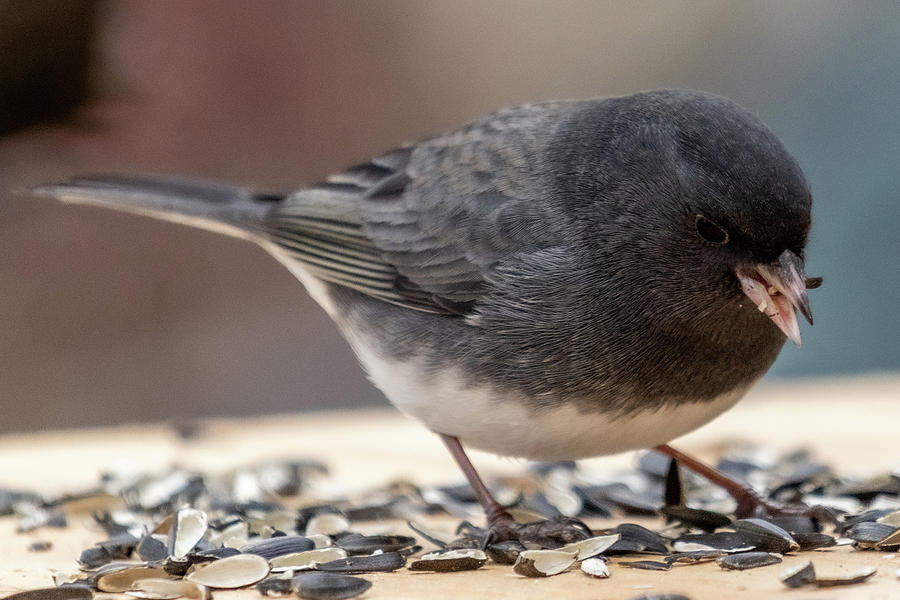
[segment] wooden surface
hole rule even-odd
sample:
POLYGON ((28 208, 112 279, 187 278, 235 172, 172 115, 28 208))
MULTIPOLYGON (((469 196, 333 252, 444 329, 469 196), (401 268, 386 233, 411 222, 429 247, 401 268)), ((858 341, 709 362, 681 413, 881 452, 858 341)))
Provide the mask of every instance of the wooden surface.
MULTIPOLYGON (((159 471, 174 463, 208 472, 223 471, 266 458, 314 457, 330 465, 332 476, 317 485, 324 496, 332 485, 336 491, 360 490, 402 477, 421 483, 452 483, 462 479, 438 440, 418 425, 389 410, 350 413, 304 414, 239 421, 213 421, 203 428, 201 437, 188 443, 179 440, 170 427, 160 425, 13 435, 0 438, 0 486, 53 493, 82 488, 95 483, 101 470, 124 462, 159 471)), ((596 581, 576 571, 541 580, 521 578, 506 567, 490 564, 480 571, 452 574, 398 573, 365 575, 374 584, 364 599, 436 598, 552 598, 626 600, 647 593, 679 592, 695 600, 732 598, 879 599, 900 598, 900 558, 887 554, 839 548, 786 557, 784 564, 743 572, 724 572, 714 564, 676 566, 668 572, 635 571, 616 565, 635 556, 612 560, 612 578, 596 581), (784 568, 811 559, 820 573, 840 573, 875 565, 879 573, 867 584, 845 588, 787 590, 777 579, 784 568)), ((843 472, 870 474, 900 467, 896 442, 900 416, 900 376, 767 385, 758 389, 746 401, 713 423, 679 441, 681 448, 710 456, 722 440, 734 437, 764 441, 777 451, 809 445, 817 457, 843 472)), ((88 510, 71 506, 69 527, 15 534, 15 518, 0 518, 0 594, 51 585, 52 570, 75 571, 80 551, 105 537, 91 525, 88 510), (42 553, 27 552, 30 542, 52 539, 53 550, 42 553)), ((473 460, 487 475, 522 471, 523 462, 473 453, 473 460)), ((583 469, 610 471, 631 463, 631 455, 583 461, 583 469)), ((260 599, 254 590, 215 593, 222 600, 260 599)), ((395 524, 397 532, 408 533, 402 523, 395 524)), ((653 528, 660 523, 651 519, 644 523, 653 528)), ((613 524, 621 518, 591 525, 613 524)))

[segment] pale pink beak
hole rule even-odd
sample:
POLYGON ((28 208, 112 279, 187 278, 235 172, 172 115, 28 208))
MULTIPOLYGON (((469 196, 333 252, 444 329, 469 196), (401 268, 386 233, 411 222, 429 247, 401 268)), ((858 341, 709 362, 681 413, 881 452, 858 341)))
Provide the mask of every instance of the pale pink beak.
POLYGON ((774 263, 741 268, 737 272, 742 288, 747 297, 778 326, 789 339, 798 346, 802 344, 795 308, 812 324, 813 320, 808 297, 806 292, 807 286, 803 260, 791 251, 785 250, 774 263))

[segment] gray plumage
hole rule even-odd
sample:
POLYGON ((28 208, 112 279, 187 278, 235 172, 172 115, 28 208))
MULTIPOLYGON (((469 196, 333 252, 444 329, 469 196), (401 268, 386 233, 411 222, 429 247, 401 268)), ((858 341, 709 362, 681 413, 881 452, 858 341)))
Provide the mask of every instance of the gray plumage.
POLYGON ((168 218, 243 236, 284 252, 324 284, 338 314, 332 314, 346 336, 375 336, 384 355, 398 361, 414 359, 435 374, 459 368, 471 385, 516 391, 531 407, 547 410, 575 401, 581 410, 623 415, 674 403, 709 401, 756 381, 771 365, 786 338, 743 294, 734 271, 745 265, 772 263, 787 249, 802 258, 810 221, 810 191, 798 166, 775 136, 752 115, 726 99, 696 92, 664 90, 621 98, 529 105, 498 111, 457 131, 390 152, 279 199, 231 187, 173 181, 85 178, 37 190, 60 199, 101 204, 168 218), (727 243, 711 242, 698 234, 698 214, 727 233, 727 243))

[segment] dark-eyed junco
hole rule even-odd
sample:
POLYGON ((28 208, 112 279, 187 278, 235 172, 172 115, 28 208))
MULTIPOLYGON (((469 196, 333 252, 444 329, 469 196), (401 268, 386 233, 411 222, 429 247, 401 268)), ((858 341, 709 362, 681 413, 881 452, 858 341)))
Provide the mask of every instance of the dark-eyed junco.
POLYGON ((664 444, 726 411, 767 371, 787 338, 801 343, 795 308, 811 321, 803 254, 810 225, 811 194, 800 168, 773 133, 751 114, 725 98, 691 91, 662 90, 618 98, 528 105, 498 111, 454 132, 392 151, 286 196, 260 195, 241 188, 188 180, 89 176, 35 190, 65 201, 106 206, 241 236, 260 244, 297 276, 340 328, 373 381, 397 407, 442 436, 479 495, 493 527, 510 529, 511 519, 488 494, 458 443, 503 455, 547 460, 580 458, 664 444))

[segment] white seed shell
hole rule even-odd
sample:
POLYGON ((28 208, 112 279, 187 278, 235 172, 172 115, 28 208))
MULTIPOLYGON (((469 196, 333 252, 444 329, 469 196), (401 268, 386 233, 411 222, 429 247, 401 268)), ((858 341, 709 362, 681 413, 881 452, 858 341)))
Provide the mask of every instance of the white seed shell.
POLYGON ((877 519, 877 522, 883 523, 897 527, 900 527, 900 511, 895 511, 877 519))
POLYGON ((567 552, 576 554, 576 560, 582 560, 596 556, 609 548, 620 539, 620 534, 613 534, 615 535, 599 536, 590 538, 568 544, 558 549, 558 551, 567 552))
POLYGON ((472 558, 478 560, 487 560, 487 556, 483 551, 476 549, 467 549, 446 550, 440 550, 427 553, 421 556, 421 559, 426 560, 448 560, 462 558, 472 558))
POLYGON ((817 575, 815 583, 817 587, 829 587, 852 584, 861 583, 872 577, 877 571, 876 567, 869 566, 845 575, 821 576, 817 575))
POLYGON ((269 572, 269 564, 265 559, 257 555, 241 554, 218 560, 203 566, 187 575, 184 579, 213 588, 231 589, 251 585, 263 579, 269 572))
POLYGON ((408 566, 410 571, 418 571, 450 572, 479 569, 487 562, 487 556, 484 551, 477 549, 456 549, 447 551, 441 550, 425 554, 408 566))
POLYGON ((196 509, 186 508, 180 510, 176 513, 172 531, 170 531, 170 535, 174 534, 174 540, 171 547, 172 557, 177 558, 184 558, 203 537, 208 527, 208 521, 206 513, 196 509))
POLYGON ((314 544, 314 548, 317 549, 325 548, 333 546, 333 542, 329 536, 322 534, 313 534, 304 536, 310 539, 314 544))
POLYGON ((284 510, 267 511, 264 515, 257 517, 251 517, 247 519, 249 530, 251 535, 261 535, 266 538, 274 530, 282 531, 288 533, 294 533, 297 522, 297 516, 296 511, 284 510))
POLYGON ((149 600, 170 600, 182 597, 194 600, 202 600, 208 597, 208 591, 206 587, 194 582, 182 580, 160 579, 147 578, 136 582, 132 589, 125 591, 126 595, 149 600))
POLYGON ((673 551, 678 552, 698 552, 715 551, 720 550, 729 553, 738 553, 752 551, 756 547, 750 546, 723 549, 696 542, 675 541, 672 544, 673 551))
POLYGON ((576 553, 565 552, 554 550, 527 550, 520 553, 513 568, 516 573, 529 577, 547 577, 561 573, 570 567, 576 560, 576 553))
POLYGON ((233 548, 239 548, 245 545, 249 538, 249 527, 247 521, 238 521, 226 527, 221 532, 210 532, 207 537, 208 541, 214 546, 223 546, 233 548))
POLYGON ((136 583, 144 579, 173 579, 162 568, 156 567, 137 566, 113 571, 99 577, 96 582, 96 586, 100 591, 112 593, 121 593, 133 588, 136 583))
POLYGON ((294 570, 303 570, 314 569, 318 564, 335 560, 347 558, 347 552, 341 548, 335 547, 327 547, 288 554, 275 557, 268 561, 273 571, 294 570))
POLYGON ((580 567, 583 572, 594 577, 601 578, 608 578, 610 574, 606 561, 601 558, 589 558, 582 561, 580 567))
POLYGON ((333 513, 324 513, 312 517, 308 522, 306 527, 305 534, 308 537, 315 534, 332 535, 349 530, 350 524, 346 518, 340 515, 333 513))

